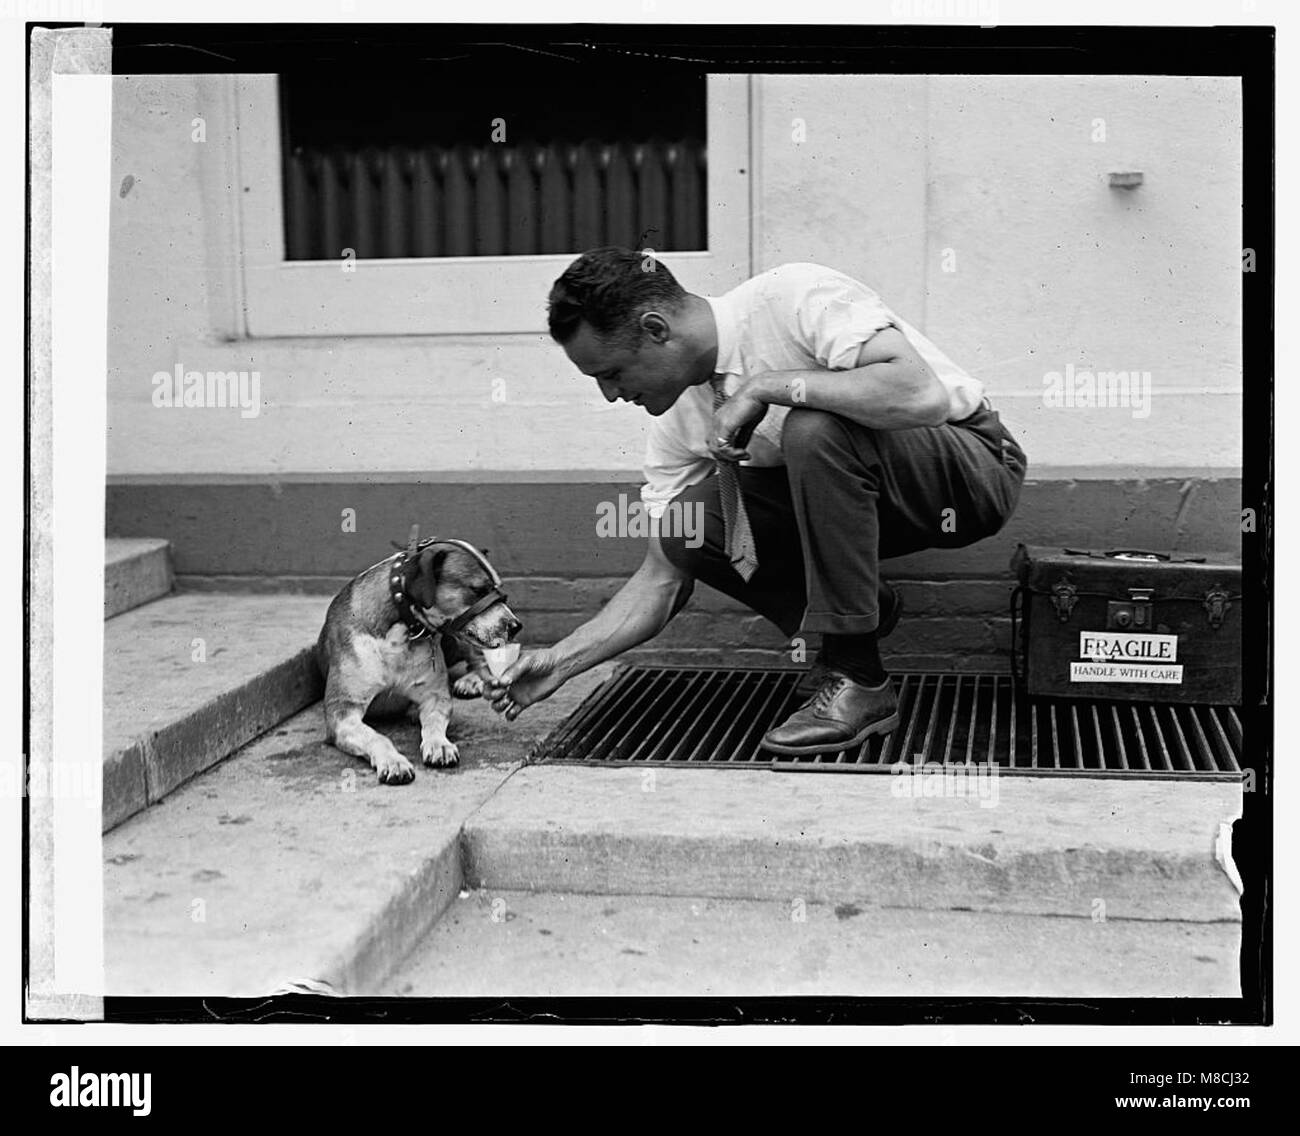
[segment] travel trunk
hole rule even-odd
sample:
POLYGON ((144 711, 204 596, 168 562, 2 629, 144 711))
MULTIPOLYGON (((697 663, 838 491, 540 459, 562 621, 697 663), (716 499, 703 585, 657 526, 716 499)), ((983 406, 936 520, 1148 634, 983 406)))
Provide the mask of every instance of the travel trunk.
POLYGON ((1124 549, 1107 551, 1021 546, 1011 561, 1019 583, 1012 600, 1013 670, 1030 695, 1201 704, 1233 705, 1241 703, 1241 565, 1228 554, 1163 553, 1124 549))

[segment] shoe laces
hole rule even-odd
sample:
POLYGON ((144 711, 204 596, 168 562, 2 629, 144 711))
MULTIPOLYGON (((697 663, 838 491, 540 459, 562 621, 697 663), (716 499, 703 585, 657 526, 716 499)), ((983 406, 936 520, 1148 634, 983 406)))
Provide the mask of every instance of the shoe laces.
POLYGON ((844 686, 851 682, 847 676, 836 672, 831 672, 823 681, 814 696, 812 704, 814 710, 821 711, 827 709, 844 686))

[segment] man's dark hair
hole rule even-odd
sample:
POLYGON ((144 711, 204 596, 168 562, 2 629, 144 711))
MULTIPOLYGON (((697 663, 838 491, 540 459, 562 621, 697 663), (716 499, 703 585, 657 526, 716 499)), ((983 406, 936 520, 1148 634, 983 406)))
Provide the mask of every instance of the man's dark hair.
POLYGON ((576 259, 555 282, 548 296, 548 325, 551 336, 558 343, 564 344, 575 334, 581 322, 586 321, 598 336, 630 347, 638 344, 641 334, 638 322, 644 312, 658 309, 675 310, 688 295, 666 267, 649 253, 612 246, 589 250, 576 259))

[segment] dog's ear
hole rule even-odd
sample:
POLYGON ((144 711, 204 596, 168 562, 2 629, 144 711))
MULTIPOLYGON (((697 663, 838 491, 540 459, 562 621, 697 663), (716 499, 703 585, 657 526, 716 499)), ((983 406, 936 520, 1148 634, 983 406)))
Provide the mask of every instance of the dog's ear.
POLYGON ((409 586, 409 591, 420 607, 427 609, 435 606, 437 585, 443 564, 451 550, 445 547, 430 546, 420 554, 417 571, 409 586))

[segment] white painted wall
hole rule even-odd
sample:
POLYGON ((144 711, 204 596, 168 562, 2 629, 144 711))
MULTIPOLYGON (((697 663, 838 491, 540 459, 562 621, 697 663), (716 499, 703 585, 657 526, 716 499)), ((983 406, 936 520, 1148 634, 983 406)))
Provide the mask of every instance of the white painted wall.
MULTIPOLYGON (((753 270, 792 260, 819 260, 859 276, 985 383, 1036 465, 1222 469, 1240 466, 1240 102, 1238 81, 1218 78, 888 77, 766 76, 755 79, 753 270), (1043 375, 1066 366, 1151 372, 1153 392, 1149 418, 1125 409, 1050 408, 1043 404, 1043 375), (1107 172, 1135 169, 1146 175, 1141 189, 1108 189, 1107 172), (1094 119, 1105 119, 1106 141, 1093 142, 1094 119)), ((329 473, 438 470, 636 469, 646 420, 634 407, 609 407, 543 335, 229 340, 232 222, 220 209, 229 156, 191 139, 193 121, 219 98, 218 81, 183 77, 120 77, 115 81, 108 408, 110 474, 329 473), (249 419, 230 409, 163 409, 152 406, 152 376, 179 363, 187 370, 257 369, 261 376, 261 414, 249 419)))

